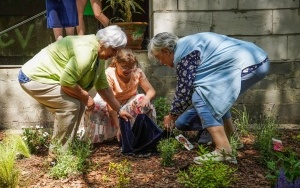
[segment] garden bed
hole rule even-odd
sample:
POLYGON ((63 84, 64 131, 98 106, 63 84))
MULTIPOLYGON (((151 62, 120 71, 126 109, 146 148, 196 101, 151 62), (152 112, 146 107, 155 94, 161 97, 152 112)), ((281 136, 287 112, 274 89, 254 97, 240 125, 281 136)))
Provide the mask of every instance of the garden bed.
MULTIPOLYGON (((175 165, 171 167, 162 167, 161 163, 161 159, 159 155, 155 155, 148 157, 143 157, 125 156, 120 153, 120 148, 117 142, 110 142, 96 145, 90 158, 92 164, 86 173, 60 180, 53 179, 47 174, 49 166, 46 161, 47 156, 45 150, 44 154, 33 155, 29 158, 22 159, 17 161, 17 165, 21 173, 20 178, 19 187, 43 188, 64 187, 73 187, 82 188, 93 187, 97 188, 102 187, 104 188, 116 186, 117 178, 115 174, 108 173, 109 162, 118 163, 126 159, 130 164, 131 168, 130 177, 130 182, 128 187, 132 188, 136 187, 151 188, 165 188, 169 187, 176 188, 184 187, 176 181, 179 170, 187 169, 193 162, 193 157, 197 156, 197 149, 189 151, 182 148, 175 156, 175 165)), ((236 181, 229 187, 238 188, 259 188, 270 187, 270 183, 265 177, 268 171, 266 167, 259 162, 259 152, 253 147, 254 136, 250 134, 241 138, 245 147, 238 151, 238 165, 230 165, 238 169, 234 174, 236 181)), ((290 149, 299 154, 300 153, 299 140, 293 138, 300 134, 299 130, 281 130, 282 135, 283 146, 290 149)), ((0 131, 0 141, 5 137, 4 131, 0 131)))

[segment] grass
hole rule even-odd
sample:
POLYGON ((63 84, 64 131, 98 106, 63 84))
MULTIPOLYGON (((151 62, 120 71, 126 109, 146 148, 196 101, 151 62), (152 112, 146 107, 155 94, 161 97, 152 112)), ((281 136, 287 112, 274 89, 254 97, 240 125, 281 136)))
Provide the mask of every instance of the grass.
POLYGON ((20 173, 15 164, 16 162, 17 157, 30 157, 30 152, 27 145, 26 144, 19 135, 9 135, 0 145, 0 187, 10 188, 14 188, 17 187, 19 180, 19 173, 20 173))

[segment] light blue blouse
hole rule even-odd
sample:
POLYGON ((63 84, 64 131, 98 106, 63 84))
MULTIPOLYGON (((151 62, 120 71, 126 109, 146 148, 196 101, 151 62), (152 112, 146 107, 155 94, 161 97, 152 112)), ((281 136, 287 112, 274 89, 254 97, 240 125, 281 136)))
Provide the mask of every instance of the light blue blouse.
POLYGON ((177 67, 178 63, 183 62, 180 60, 193 51, 200 51, 200 64, 196 69, 196 75, 193 84, 195 90, 202 98, 216 119, 220 119, 231 107, 238 97, 241 89, 241 71, 245 68, 259 63, 263 61, 267 58, 267 53, 253 43, 232 38, 222 35, 210 32, 204 32, 184 37, 178 40, 174 53, 174 67, 177 67))

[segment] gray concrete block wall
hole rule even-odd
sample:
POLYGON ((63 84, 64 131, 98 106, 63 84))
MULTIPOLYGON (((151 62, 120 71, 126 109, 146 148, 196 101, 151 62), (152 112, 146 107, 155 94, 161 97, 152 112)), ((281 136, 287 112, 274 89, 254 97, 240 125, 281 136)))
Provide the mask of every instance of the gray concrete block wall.
POLYGON ((24 127, 29 126, 41 125, 45 126, 51 124, 52 119, 52 115, 44 108, 37 102, 21 89, 17 78, 19 70, 19 68, 0 68, 0 75, 1 78, 0 83, 0 91, 1 95, 0 100, 1 107, 0 116, 0 128, 4 128, 21 129, 24 125, 24 127))
POLYGON ((171 5, 169 0, 167 4, 163 4, 158 0, 153 0, 152 21, 152 35, 165 31, 174 33, 180 37, 199 32, 203 32, 210 31, 252 42, 262 48, 268 53, 271 64, 271 69, 269 75, 263 80, 254 86, 239 98, 235 105, 237 107, 246 106, 255 118, 264 115, 274 115, 282 123, 300 123, 300 86, 299 82, 300 78, 300 55, 299 51, 300 47, 300 27, 299 0, 220 0, 209 0, 205 1, 193 0, 173 0, 171 5))

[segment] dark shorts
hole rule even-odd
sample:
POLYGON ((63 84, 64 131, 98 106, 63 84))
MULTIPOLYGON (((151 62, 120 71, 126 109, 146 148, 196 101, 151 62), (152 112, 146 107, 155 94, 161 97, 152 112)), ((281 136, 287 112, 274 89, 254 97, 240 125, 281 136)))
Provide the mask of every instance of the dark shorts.
POLYGON ((74 27, 78 25, 78 15, 77 11, 76 0, 46 0, 47 20, 47 27, 50 28, 57 28, 74 27))

